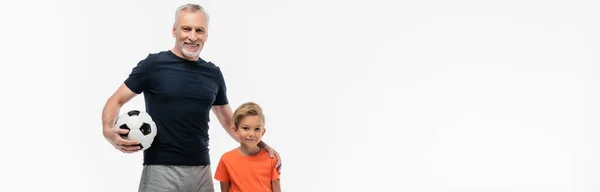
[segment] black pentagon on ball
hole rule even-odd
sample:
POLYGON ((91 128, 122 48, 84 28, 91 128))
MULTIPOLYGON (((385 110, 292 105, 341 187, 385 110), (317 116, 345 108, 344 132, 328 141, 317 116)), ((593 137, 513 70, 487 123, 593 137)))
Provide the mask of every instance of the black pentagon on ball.
MULTIPOLYGON (((129 131, 130 131, 130 128, 125 124, 122 125, 118 128, 123 129, 125 129, 129 131)), ((120 133, 121 137, 126 138, 127 136, 127 134, 121 134, 120 133)))
POLYGON ((127 113, 129 116, 139 116, 140 112, 141 111, 136 110, 132 110, 127 113))
POLYGON ((143 123, 143 124, 140 128, 141 133, 144 135, 149 135, 151 132, 151 126, 147 123, 143 123))

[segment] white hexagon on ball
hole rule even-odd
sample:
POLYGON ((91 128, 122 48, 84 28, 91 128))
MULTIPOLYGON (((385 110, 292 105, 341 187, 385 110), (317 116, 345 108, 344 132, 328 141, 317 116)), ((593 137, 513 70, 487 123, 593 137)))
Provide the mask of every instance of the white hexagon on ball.
POLYGON ((115 129, 128 129, 130 133, 121 136, 127 139, 138 141, 142 147, 141 151, 150 148, 157 133, 156 124, 148 113, 136 110, 132 110, 128 112, 121 114, 118 118, 115 124, 115 129))

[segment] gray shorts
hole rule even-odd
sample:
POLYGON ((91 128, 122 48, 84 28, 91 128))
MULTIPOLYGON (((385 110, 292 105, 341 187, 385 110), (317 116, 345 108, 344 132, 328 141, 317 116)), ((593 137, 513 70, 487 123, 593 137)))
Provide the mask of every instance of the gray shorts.
POLYGON ((186 166, 164 165, 144 165, 139 187, 138 192, 214 192, 212 176, 210 165, 202 166, 186 166))

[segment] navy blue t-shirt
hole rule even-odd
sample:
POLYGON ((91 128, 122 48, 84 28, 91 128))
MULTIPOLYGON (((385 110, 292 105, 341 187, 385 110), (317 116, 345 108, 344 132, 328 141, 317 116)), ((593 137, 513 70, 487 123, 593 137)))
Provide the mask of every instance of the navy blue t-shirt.
POLYGON ((210 165, 208 125, 210 112, 213 105, 223 105, 228 104, 224 79, 220 68, 212 63, 200 59, 196 61, 190 61, 177 56, 169 50, 149 55, 138 63, 124 83, 129 89, 138 94, 143 93, 145 102, 146 110, 155 122, 157 127, 157 134, 150 148, 144 151, 144 164, 179 165, 210 165))

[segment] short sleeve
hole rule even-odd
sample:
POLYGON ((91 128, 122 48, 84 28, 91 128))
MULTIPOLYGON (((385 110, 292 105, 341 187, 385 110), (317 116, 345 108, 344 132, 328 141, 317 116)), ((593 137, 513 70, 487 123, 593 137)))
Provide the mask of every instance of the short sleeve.
POLYGON ((148 58, 145 59, 140 61, 132 70, 128 77, 124 82, 127 87, 135 93, 140 95, 143 91, 147 90, 150 84, 152 71, 151 70, 150 62, 148 62, 148 58))
POLYGON ((216 98, 214 102, 213 101, 213 105, 225 105, 229 103, 228 101, 227 94, 227 89, 223 75, 220 69, 218 68, 217 67, 218 75, 219 79, 218 80, 219 87, 218 88, 216 98))
POLYGON ((276 168, 277 158, 273 158, 271 159, 272 163, 272 168, 271 181, 274 181, 280 179, 280 175, 278 173, 276 168))
POLYGON ((229 174, 228 173, 227 168, 224 162, 223 157, 221 157, 221 158, 216 169, 214 178, 219 181, 224 182, 229 182, 230 180, 229 174))

